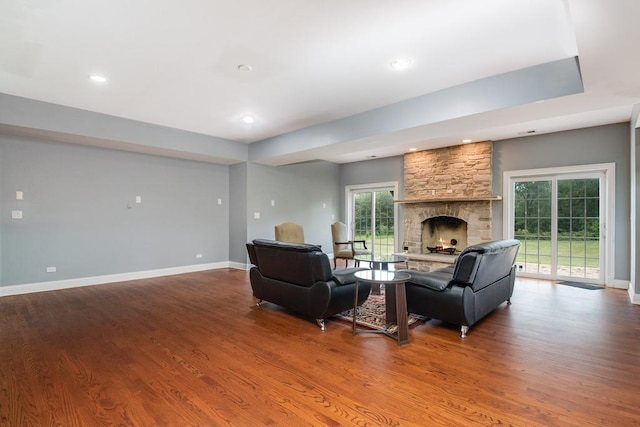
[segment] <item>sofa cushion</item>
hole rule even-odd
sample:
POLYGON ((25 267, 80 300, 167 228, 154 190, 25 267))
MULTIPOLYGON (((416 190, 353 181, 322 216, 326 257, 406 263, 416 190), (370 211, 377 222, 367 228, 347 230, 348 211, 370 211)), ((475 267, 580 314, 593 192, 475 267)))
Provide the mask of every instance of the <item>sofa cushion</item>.
POLYGON ((454 279, 455 283, 466 286, 471 286, 475 292, 493 283, 510 274, 520 246, 520 242, 516 240, 502 240, 500 241, 489 242, 466 248, 459 256, 454 274, 454 279))
POLYGON ((437 291, 442 291, 447 288, 451 281, 453 276, 453 266, 450 266, 426 272, 411 270, 399 270, 408 273, 411 277, 408 282, 416 285, 421 286, 437 291))
POLYGON ((253 239, 253 244, 259 246, 277 248, 281 250, 296 252, 308 252, 323 251, 319 246, 311 244, 301 243, 279 242, 279 241, 263 239, 253 239))

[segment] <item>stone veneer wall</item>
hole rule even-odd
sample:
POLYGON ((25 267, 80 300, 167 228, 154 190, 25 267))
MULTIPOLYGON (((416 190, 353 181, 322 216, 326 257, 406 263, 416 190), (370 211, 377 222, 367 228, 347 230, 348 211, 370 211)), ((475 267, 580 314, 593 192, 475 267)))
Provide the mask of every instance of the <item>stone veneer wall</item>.
POLYGON ((481 142, 404 154, 405 199, 410 200, 449 197, 483 197, 492 195, 492 141, 481 142))
POLYGON ((492 141, 482 142, 405 154, 404 161, 405 193, 405 201, 419 201, 404 204, 404 246, 408 246, 409 267, 427 270, 440 266, 437 262, 432 263, 415 258, 411 259, 411 254, 422 254, 422 221, 437 216, 450 216, 459 218, 467 222, 467 244, 472 245, 492 240, 491 230, 492 212, 490 200, 466 201, 455 199, 474 197, 492 197, 492 141), (451 200, 441 201, 446 198, 451 200))

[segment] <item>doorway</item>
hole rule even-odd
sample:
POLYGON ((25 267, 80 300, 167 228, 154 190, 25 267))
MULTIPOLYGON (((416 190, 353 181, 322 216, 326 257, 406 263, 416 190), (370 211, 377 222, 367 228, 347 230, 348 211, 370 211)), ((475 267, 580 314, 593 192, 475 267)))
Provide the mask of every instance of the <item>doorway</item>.
POLYGON ((380 183, 358 186, 350 186, 346 187, 347 199, 347 214, 349 231, 355 240, 365 240, 367 248, 371 250, 374 255, 390 255, 397 251, 397 206, 394 202, 394 197, 397 193, 397 183, 380 183))
POLYGON ((613 164, 602 165, 590 165, 579 167, 512 172, 505 173, 505 205, 506 209, 505 237, 519 239, 522 243, 517 260, 519 274, 555 280, 565 280, 604 284, 607 276, 606 272, 611 263, 607 261, 613 251, 608 246, 612 241, 613 229, 607 218, 614 218, 611 210, 614 204, 610 200, 613 193, 613 164))

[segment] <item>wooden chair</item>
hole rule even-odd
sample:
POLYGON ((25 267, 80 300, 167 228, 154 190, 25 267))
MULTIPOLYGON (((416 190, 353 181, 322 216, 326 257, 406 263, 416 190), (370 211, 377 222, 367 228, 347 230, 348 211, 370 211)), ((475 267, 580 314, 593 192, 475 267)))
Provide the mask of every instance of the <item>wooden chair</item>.
MULTIPOLYGON (((339 222, 335 222, 331 226, 333 246, 334 264, 334 270, 337 266, 337 258, 345 259, 345 266, 348 266, 348 260, 353 259, 357 255, 371 254, 371 251, 367 249, 366 244, 364 240, 350 240, 348 236, 347 228, 346 224, 339 222), (362 245, 362 248, 355 248, 356 244, 362 245)), ((360 263, 356 260, 355 264, 357 267, 360 263)))

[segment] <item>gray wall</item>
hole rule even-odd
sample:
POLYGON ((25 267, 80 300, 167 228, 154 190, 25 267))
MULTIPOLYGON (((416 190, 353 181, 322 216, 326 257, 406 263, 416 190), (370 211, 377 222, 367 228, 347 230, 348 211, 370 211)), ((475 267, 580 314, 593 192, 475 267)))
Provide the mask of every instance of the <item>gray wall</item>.
POLYGON ((345 186, 397 181, 399 185, 399 190, 400 194, 393 197, 396 199, 403 199, 404 195, 404 169, 403 156, 391 157, 351 163, 340 165, 340 220, 344 221, 346 216, 345 197, 345 186))
POLYGON ((224 261, 229 260, 229 213, 228 209, 229 173, 227 166, 84 146, 0 136, 0 201, 2 205, 0 245, 2 257, 1 282, 3 286, 97 276, 224 261), (24 220, 11 219, 11 210, 23 210, 24 220), (19 190, 24 192, 24 201, 17 201, 14 193, 19 190), (45 273, 48 266, 56 266, 57 273, 45 273), (136 195, 142 196, 142 204, 135 204, 136 195), (218 197, 226 203, 218 206, 218 197), (196 253, 204 256, 196 260, 196 253))
MULTIPOLYGON (((345 218, 345 186, 394 181, 401 185, 397 199, 404 198, 402 156, 339 165, 321 161, 274 167, 251 163, 227 166, 84 146, 5 136, 0 136, 0 275, 2 286, 105 275, 225 261, 246 262, 245 242, 257 238, 273 238, 275 225, 289 220, 304 225, 306 241, 321 244, 326 252, 331 252, 330 223, 345 218), (11 210, 23 210, 24 220, 11 220, 11 210), (16 190, 24 191, 25 201, 14 200, 16 190), (45 273, 46 266, 57 266, 57 273, 45 273), (142 195, 142 204, 135 204, 135 195, 142 195), (260 212, 260 219, 254 219, 254 212, 260 212), (195 253, 202 253, 204 258, 196 259, 195 253)), ((629 212, 630 206, 629 127, 627 123, 494 142, 494 192, 501 195, 503 171, 583 164, 616 162, 616 256, 615 279, 629 279, 629 212)), ((494 238, 502 238, 502 203, 494 204, 494 238)))
POLYGON ((274 239, 274 226, 287 221, 298 223, 304 227, 305 239, 308 243, 320 244, 325 252, 332 253, 330 225, 338 215, 339 166, 330 162, 317 161, 276 167, 268 166, 252 163, 248 163, 247 208, 247 240, 237 243, 242 245, 246 242, 258 238, 274 239), (254 213, 260 213, 260 219, 254 219, 254 213), (273 207, 270 201, 274 201, 273 207))
MULTIPOLYGON (((628 281, 630 272, 629 250, 630 246, 630 160, 629 123, 616 124, 535 136, 497 141, 493 145, 493 177, 495 194, 502 195, 503 172, 530 169, 591 164, 615 162, 616 166, 616 201, 615 236, 616 246, 614 278, 628 281)), ((503 204, 496 201, 493 205, 493 230, 494 238, 501 238, 503 228, 503 204)))
POLYGON ((247 181, 248 177, 248 164, 246 162, 230 166, 230 196, 229 207, 231 214, 229 220, 229 260, 234 262, 247 264, 247 253, 244 245, 247 241, 247 223, 248 219, 247 200, 248 185, 247 181))
MULTIPOLYGON (((347 213, 345 204, 346 188, 347 186, 386 182, 398 182, 399 194, 393 196, 395 200, 404 199, 404 160, 403 156, 395 156, 393 157, 383 158, 345 164, 340 165, 340 193, 339 220, 345 223, 347 213)), ((403 205, 399 205, 398 215, 399 213, 398 223, 402 225, 403 219, 403 205)), ((400 243, 404 238, 403 234, 404 232, 403 227, 400 226, 398 240, 400 243)))

